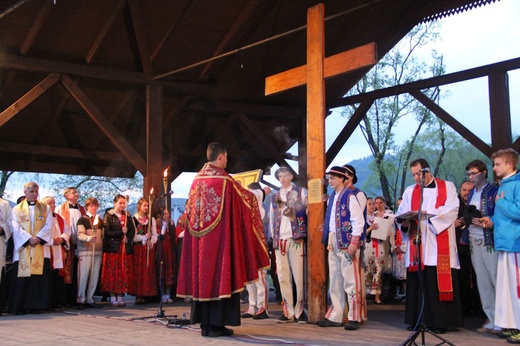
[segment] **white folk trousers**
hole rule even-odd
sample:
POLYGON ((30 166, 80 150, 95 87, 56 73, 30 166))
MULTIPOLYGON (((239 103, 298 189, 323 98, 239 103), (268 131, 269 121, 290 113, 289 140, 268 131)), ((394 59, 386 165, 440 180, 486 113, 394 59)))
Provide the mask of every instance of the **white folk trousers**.
POLYGON ((289 239, 280 240, 279 248, 275 250, 277 272, 283 303, 283 311, 285 316, 290 319, 294 317, 298 319, 304 310, 304 249, 305 243, 302 241, 296 241, 289 239), (294 304, 293 285, 293 279, 296 287, 296 301, 294 304))

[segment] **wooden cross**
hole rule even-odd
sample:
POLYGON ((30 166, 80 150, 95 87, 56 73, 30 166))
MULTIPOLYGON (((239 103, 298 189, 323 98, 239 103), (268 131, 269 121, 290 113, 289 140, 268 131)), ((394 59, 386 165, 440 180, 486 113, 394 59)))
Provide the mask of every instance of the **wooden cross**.
MULTIPOLYGON (((307 84, 307 175, 310 182, 324 177, 326 167, 325 142, 325 79, 361 68, 377 64, 377 54, 375 42, 345 52, 325 58, 324 47, 324 4, 319 4, 307 10, 307 64, 266 78, 265 96, 299 86, 307 84)), ((324 246, 321 242, 321 234, 319 227, 324 221, 325 214, 324 201, 309 201, 307 250, 307 288, 307 297, 313 297, 308 300, 308 317, 310 322, 317 322, 323 318, 327 308, 326 292, 327 282, 325 267, 326 256, 324 246)), ((321 193, 325 192, 324 187, 320 185, 321 193)))

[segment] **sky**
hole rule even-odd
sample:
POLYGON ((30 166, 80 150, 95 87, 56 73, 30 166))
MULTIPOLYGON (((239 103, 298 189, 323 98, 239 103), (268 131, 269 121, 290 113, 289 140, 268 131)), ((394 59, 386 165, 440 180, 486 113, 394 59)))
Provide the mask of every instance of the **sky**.
MULTIPOLYGON (((428 46, 422 53, 426 59, 430 56, 431 49, 435 49, 444 56, 447 74, 489 64, 520 57, 520 32, 517 28, 520 18, 520 0, 501 0, 500 1, 450 17, 441 20, 440 41, 428 46)), ((449 98, 441 100, 440 106, 484 141, 490 142, 488 91, 486 78, 470 81, 444 86, 444 90, 449 90, 451 94, 449 98)), ((371 155, 370 150, 358 127, 331 165, 338 165, 371 155)), ((520 133, 520 85, 520 70, 509 71, 512 133, 520 133)), ((348 120, 340 116, 339 112, 335 111, 326 119, 326 148, 330 146, 348 120)), ((173 197, 183 198, 187 197, 194 173, 183 173, 172 183, 173 197)), ((21 173, 17 179, 10 179, 6 188, 6 197, 14 196, 14 199, 23 194, 22 187, 23 182, 27 181, 28 173, 21 173)), ((406 121, 399 124, 397 141, 407 140, 406 121)), ((39 175, 40 197, 50 193, 46 188, 43 175, 39 175)), ((278 185, 274 177, 265 176, 266 180, 278 185)), ((297 154, 296 145, 289 152, 297 154)), ((294 161, 294 166, 297 171, 297 165, 294 161)))

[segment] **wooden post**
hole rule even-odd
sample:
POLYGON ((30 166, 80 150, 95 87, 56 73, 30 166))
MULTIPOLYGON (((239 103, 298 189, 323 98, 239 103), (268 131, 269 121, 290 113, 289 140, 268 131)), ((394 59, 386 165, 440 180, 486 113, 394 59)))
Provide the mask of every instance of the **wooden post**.
MULTIPOLYGON (((300 148, 300 153, 306 152, 306 162, 299 165, 306 164, 307 180, 316 182, 324 177, 326 168, 325 145, 325 79, 331 77, 376 64, 377 60, 376 44, 372 43, 325 58, 324 39, 324 4, 319 4, 307 10, 307 64, 266 78, 265 94, 269 95, 295 87, 307 84, 307 105, 306 140, 303 144, 307 148, 300 148)), ((327 284, 325 247, 321 242, 321 233, 318 228, 324 221, 325 212, 324 207, 324 202, 320 200, 309 204, 307 254, 307 298, 309 322, 316 322, 323 319, 327 307, 326 294, 327 284)), ((321 193, 325 187, 321 184, 321 193)))
MULTIPOLYGON (((325 175, 325 99, 324 58, 324 4, 318 4, 308 10, 307 19, 307 139, 307 180, 320 179, 325 175)), ((309 321, 314 323, 322 319, 326 310, 326 296, 327 281, 325 267, 326 260, 325 247, 321 242, 322 237, 318 227, 323 223, 325 214, 324 202, 309 204, 307 247, 307 262, 308 278, 307 282, 308 312, 309 321)))
MULTIPOLYGON (((155 85, 148 85, 146 91, 146 115, 147 119, 146 138, 146 162, 147 172, 144 178, 143 195, 146 199, 152 187, 156 197, 162 194, 163 186, 162 180, 164 169, 162 159, 162 136, 163 130, 162 126, 163 100, 162 87, 155 85)), ((150 205, 150 208, 155 207, 150 205)))

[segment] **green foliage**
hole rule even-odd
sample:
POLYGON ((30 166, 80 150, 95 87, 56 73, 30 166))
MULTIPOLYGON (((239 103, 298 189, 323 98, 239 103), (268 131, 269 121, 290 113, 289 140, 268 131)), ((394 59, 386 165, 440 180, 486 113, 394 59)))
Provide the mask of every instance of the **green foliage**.
MULTIPOLYGON (((408 163, 413 151, 415 140, 425 125, 430 127, 434 122, 434 118, 425 107, 409 94, 407 93, 375 100, 372 106, 367 112, 360 125, 361 130, 371 150, 374 159, 373 168, 376 173, 369 180, 378 179, 383 196, 390 202, 395 201, 396 196, 400 194, 406 180, 405 175, 408 171, 403 169, 408 163), (414 121, 417 125, 416 130, 412 133, 407 147, 402 147, 396 143, 395 132, 400 122, 406 122, 408 128, 414 121), (386 161, 390 154, 394 159, 386 161)), ((347 95, 352 95, 403 84, 430 77, 445 74, 445 68, 442 55, 438 55, 436 51, 431 52, 432 61, 429 65, 424 61, 420 60, 416 55, 418 49, 438 39, 438 23, 433 22, 416 27, 373 67, 347 95)), ((438 87, 421 91, 432 100, 437 100, 441 97, 438 87)), ((355 113, 359 105, 351 105, 343 109, 342 114, 349 118, 355 113)))
POLYGON ((49 186, 55 193, 56 204, 58 205, 64 202, 63 191, 65 187, 75 187, 78 191, 81 203, 89 197, 94 197, 98 199, 100 203, 100 209, 113 206, 113 199, 116 194, 132 195, 136 199, 142 196, 143 178, 141 174, 137 173, 133 179, 123 178, 117 178, 94 176, 62 175, 56 177, 49 182, 49 186))

